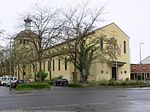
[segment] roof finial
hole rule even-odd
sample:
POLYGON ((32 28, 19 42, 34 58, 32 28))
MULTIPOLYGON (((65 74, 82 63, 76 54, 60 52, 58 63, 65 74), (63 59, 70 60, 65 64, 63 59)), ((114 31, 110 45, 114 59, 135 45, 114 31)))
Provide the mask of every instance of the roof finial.
POLYGON ((28 17, 24 20, 25 24, 25 29, 27 30, 31 30, 31 21, 32 21, 30 17, 30 15, 28 15, 28 17))

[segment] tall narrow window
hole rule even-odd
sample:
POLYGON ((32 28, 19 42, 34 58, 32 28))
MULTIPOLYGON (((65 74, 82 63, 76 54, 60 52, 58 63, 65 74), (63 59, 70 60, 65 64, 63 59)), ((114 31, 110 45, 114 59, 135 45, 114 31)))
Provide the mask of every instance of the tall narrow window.
POLYGON ((102 36, 100 39, 100 49, 103 49, 103 42, 104 40, 102 36))
POLYGON ((67 70, 67 58, 65 58, 65 70, 67 70))
POLYGON ((60 59, 58 59, 58 69, 60 72, 60 59))
POLYGON ((53 60, 53 71, 55 71, 55 60, 53 60))
POLYGON ((52 70, 51 69, 51 61, 48 61, 48 71, 52 70))
POLYGON ((24 38, 23 40, 23 44, 26 44, 26 40, 24 38))
POLYGON ((20 39, 20 44, 22 44, 22 39, 20 39))
POLYGON ((45 62, 43 62, 43 69, 45 72, 45 62))
POLYGON ((124 53, 126 53, 126 41, 124 41, 124 53))

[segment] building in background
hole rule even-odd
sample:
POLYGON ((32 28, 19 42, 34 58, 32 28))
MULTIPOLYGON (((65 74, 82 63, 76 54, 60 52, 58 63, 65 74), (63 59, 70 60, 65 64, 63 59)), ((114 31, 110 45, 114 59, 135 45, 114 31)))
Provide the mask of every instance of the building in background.
POLYGON ((141 61, 141 65, 140 63, 136 64, 131 64, 131 75, 130 76, 131 80, 146 80, 150 78, 150 56, 147 57, 141 61))

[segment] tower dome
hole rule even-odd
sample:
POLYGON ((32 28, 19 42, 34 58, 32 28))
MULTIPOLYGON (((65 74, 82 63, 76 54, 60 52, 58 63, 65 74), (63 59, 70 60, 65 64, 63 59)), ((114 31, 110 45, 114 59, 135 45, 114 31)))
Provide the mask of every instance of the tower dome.
POLYGON ((25 24, 25 29, 27 30, 31 30, 31 25, 32 19, 31 21, 30 17, 28 17, 24 20, 25 24))

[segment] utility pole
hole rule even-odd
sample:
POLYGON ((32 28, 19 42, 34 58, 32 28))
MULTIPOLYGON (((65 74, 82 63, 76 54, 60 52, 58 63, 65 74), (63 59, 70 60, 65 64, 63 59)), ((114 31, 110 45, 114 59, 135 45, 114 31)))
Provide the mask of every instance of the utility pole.
POLYGON ((141 56, 141 45, 145 43, 139 43, 139 47, 140 59, 140 69, 141 81, 142 79, 142 69, 141 56))
POLYGON ((9 77, 10 81, 10 92, 11 90, 11 75, 12 71, 11 70, 12 67, 11 62, 11 37, 10 39, 10 79, 9 77))

